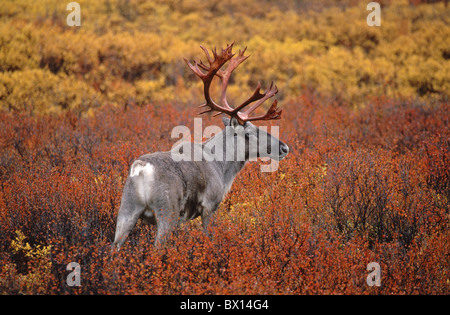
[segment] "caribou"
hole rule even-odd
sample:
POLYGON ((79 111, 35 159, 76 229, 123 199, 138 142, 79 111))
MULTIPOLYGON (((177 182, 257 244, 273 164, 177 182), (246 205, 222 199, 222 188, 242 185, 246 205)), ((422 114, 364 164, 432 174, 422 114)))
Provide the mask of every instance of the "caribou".
POLYGON ((178 225, 201 216, 204 231, 208 234, 208 226, 213 222, 217 208, 229 190, 237 174, 242 170, 249 159, 253 157, 266 157, 279 161, 286 157, 289 152, 289 147, 271 134, 253 124, 252 121, 280 119, 282 111, 278 108, 276 99, 265 114, 250 115, 268 99, 277 94, 278 88, 272 83, 265 92, 261 93, 261 84, 259 83, 251 96, 241 104, 233 108, 228 104, 226 92, 230 76, 235 69, 250 56, 244 56, 246 48, 236 54, 232 54, 233 42, 219 53, 213 48, 211 56, 206 48, 200 46, 205 53, 208 65, 202 62, 184 60, 188 66, 203 82, 206 103, 199 106, 205 109, 200 114, 214 111, 216 116, 222 114, 229 116, 222 119, 225 127, 221 132, 202 143, 187 143, 193 150, 184 150, 177 145, 169 151, 142 155, 132 163, 123 191, 120 207, 118 212, 115 236, 113 247, 119 249, 140 218, 147 224, 156 225, 155 247, 161 246, 178 225), (221 81, 220 105, 211 98, 210 89, 214 77, 218 77, 221 81), (198 149, 209 152, 202 155, 202 159, 194 159, 191 154, 198 149), (211 153, 216 151, 222 151, 221 158, 211 158, 211 153), (228 62, 226 69, 221 68, 228 62), (237 158, 240 154, 244 158, 237 158))

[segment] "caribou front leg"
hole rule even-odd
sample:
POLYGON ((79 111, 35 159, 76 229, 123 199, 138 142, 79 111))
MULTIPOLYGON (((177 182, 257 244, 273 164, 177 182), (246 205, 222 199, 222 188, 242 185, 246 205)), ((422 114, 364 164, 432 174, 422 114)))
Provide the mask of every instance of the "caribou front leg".
POLYGON ((203 228, 203 232, 210 238, 214 236, 214 228, 216 225, 216 214, 218 206, 218 204, 210 208, 204 207, 202 207, 201 212, 201 216, 203 228))

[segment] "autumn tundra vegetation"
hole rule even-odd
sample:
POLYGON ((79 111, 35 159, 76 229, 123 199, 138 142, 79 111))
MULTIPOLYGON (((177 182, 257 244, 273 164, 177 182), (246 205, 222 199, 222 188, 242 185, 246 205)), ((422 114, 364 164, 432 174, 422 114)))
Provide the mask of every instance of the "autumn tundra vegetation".
POLYGON ((281 119, 282 110, 277 107, 276 99, 265 114, 257 115, 252 114, 266 101, 278 93, 277 87, 272 83, 265 92, 261 92, 260 82, 251 96, 242 103, 234 107, 228 103, 226 92, 233 71, 250 56, 244 56, 246 48, 236 54, 232 51, 234 42, 225 48, 220 50, 214 48, 210 54, 207 49, 201 46, 206 55, 207 61, 185 62, 202 81, 204 85, 205 104, 198 106, 205 109, 200 114, 215 112, 215 116, 224 114, 230 117, 223 117, 224 129, 219 129, 205 142, 182 141, 169 151, 142 155, 134 161, 130 169, 130 174, 125 183, 117 223, 113 247, 119 249, 139 219, 157 226, 155 245, 160 246, 165 243, 177 226, 201 216, 204 231, 211 235, 218 207, 230 189, 235 178, 250 160, 255 161, 260 157, 279 161, 285 158, 289 152, 289 147, 274 136, 250 122, 281 119), (211 84, 217 76, 221 81, 221 95, 219 104, 213 100, 210 92, 211 84), (222 69, 226 63, 226 68, 222 69))
MULTIPOLYGON (((450 147, 449 114, 450 68, 450 10, 445 2, 411 1, 381 1, 381 26, 367 26, 366 1, 202 1, 190 0, 148 1, 129 0, 81 1, 81 26, 67 26, 66 3, 59 1, 6 0, 0 7, 0 293, 7 294, 450 294, 449 253, 450 147), (182 59, 199 59, 199 45, 222 48, 234 41, 235 51, 245 48, 250 56, 231 77, 227 91, 228 102, 238 105, 249 98, 260 80, 264 92, 274 80, 278 86, 277 103, 283 111, 282 119, 254 123, 259 126, 279 126, 281 140, 289 145, 289 153, 274 172, 261 172, 260 166, 268 161, 250 162, 236 177, 230 191, 219 205, 212 235, 203 231, 200 217, 177 227, 162 247, 154 247, 156 228, 138 222, 119 251, 110 254, 122 193, 133 162, 145 153, 170 150, 178 138, 171 137, 174 126, 184 125, 192 129, 199 105, 204 102, 203 84, 182 59), (368 263, 377 262, 381 270, 381 286, 367 285, 368 263), (67 265, 75 261, 80 267, 80 285, 69 285, 67 265)), ((203 126, 223 126, 221 118, 203 115, 203 126)), ((211 84, 211 96, 219 100, 221 86, 218 79, 211 84)), ((267 113, 270 103, 257 111, 256 115, 267 113)))

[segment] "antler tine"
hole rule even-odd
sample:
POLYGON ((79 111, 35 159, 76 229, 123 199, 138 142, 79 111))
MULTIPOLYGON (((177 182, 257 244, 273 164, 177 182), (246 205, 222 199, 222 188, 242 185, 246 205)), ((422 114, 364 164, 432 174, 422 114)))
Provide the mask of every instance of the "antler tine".
POLYGON ((200 60, 200 63, 198 63, 198 66, 204 70, 207 71, 209 71, 209 67, 207 66, 200 60))
MULTIPOLYGON (((254 96, 255 94, 257 95, 253 98, 259 98, 259 100, 254 104, 241 113, 243 117, 247 117, 260 106, 268 99, 272 97, 278 93, 278 91, 277 86, 273 84, 273 80, 265 93, 261 94, 259 93, 260 85, 259 83, 258 86, 256 90, 255 91, 254 96)), ((238 108, 242 108, 247 105, 254 101, 256 101, 251 98, 238 107, 238 108)))
POLYGON ((277 100, 274 100, 274 101, 268 111, 264 115, 260 115, 251 117, 248 117, 248 115, 244 115, 247 117, 243 117, 245 122, 246 121, 266 120, 276 120, 281 119, 282 110, 281 109, 277 107, 277 100))
POLYGON ((260 82, 258 80, 258 84, 252 95, 247 100, 237 107, 235 109, 236 112, 240 111, 243 108, 251 103, 256 101, 264 97, 265 93, 261 94, 260 92, 261 86, 260 82))
MULTIPOLYGON (((230 107, 228 104, 226 96, 226 92, 228 84, 229 79, 233 71, 243 62, 251 55, 245 56, 244 55, 245 52, 247 48, 246 46, 242 51, 240 49, 238 53, 238 54, 235 58, 231 58, 228 67, 224 70, 220 70, 217 75, 221 78, 222 82, 221 101, 224 106, 226 106, 230 107)), ((231 48, 234 43, 229 46, 231 50, 231 48)), ((234 114, 238 111, 234 110, 234 114)), ((233 57, 236 54, 232 54, 233 57)), ((231 55, 231 51, 230 49, 230 53, 231 55)))
MULTIPOLYGON (((208 51, 209 50, 204 47, 205 46, 200 45, 200 47, 204 52, 208 61, 210 64, 210 66, 213 62, 213 60, 212 60, 208 51)), ((215 57, 216 54, 214 52, 215 52, 215 48, 213 52, 213 53, 215 57)))
POLYGON ((205 54, 209 64, 209 67, 201 61, 196 61, 192 64, 189 60, 184 59, 188 66, 197 76, 201 78, 204 84, 204 92, 206 103, 198 107, 209 107, 199 114, 203 114, 208 112, 217 111, 213 116, 217 116, 223 113, 236 118, 241 123, 248 121, 263 120, 280 119, 282 111, 277 106, 277 100, 274 101, 266 114, 250 117, 248 116, 252 113, 268 99, 274 96, 278 91, 277 86, 272 82, 267 90, 263 93, 260 92, 261 86, 259 82, 252 95, 245 101, 234 109, 230 107, 227 101, 226 94, 229 79, 233 71, 250 56, 244 56, 247 47, 239 51, 237 55, 232 53, 234 42, 224 48, 219 55, 216 48, 212 49, 213 59, 206 47, 200 46, 205 54), (211 98, 209 89, 213 78, 217 75, 222 80, 221 97, 221 106, 215 103, 211 98), (220 69, 228 61, 230 62, 225 70, 220 69), (255 103, 244 111, 240 111, 251 103, 255 103))
POLYGON ((194 65, 189 61, 185 58, 183 58, 185 62, 188 66, 195 74, 201 78, 204 76, 204 73, 200 71, 200 69, 198 67, 199 65, 197 61, 194 61, 194 65))
POLYGON ((212 81, 215 75, 218 75, 222 80, 222 72, 220 72, 220 68, 234 56, 231 52, 232 47, 234 43, 230 44, 232 45, 228 45, 226 49, 222 49, 222 51, 219 55, 216 48, 212 49, 213 59, 206 48, 202 46, 199 47, 204 51, 209 64, 209 66, 205 65, 202 61, 194 61, 194 64, 185 59, 184 59, 189 67, 197 76, 201 78, 204 84, 204 92, 206 103, 199 107, 209 106, 210 108, 202 112, 201 114, 215 110, 230 115, 233 109, 226 103, 221 104, 224 106, 217 105, 211 98, 209 89, 212 81), (206 73, 202 72, 203 69, 206 73))

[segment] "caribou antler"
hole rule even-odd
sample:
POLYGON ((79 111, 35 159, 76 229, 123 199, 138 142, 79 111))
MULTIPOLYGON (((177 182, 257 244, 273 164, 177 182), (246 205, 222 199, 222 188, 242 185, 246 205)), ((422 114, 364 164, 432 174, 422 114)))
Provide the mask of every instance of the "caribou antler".
POLYGON ((204 92, 206 103, 198 107, 210 107, 199 114, 215 111, 219 112, 213 116, 223 113, 236 118, 242 124, 247 121, 280 119, 282 111, 277 106, 277 100, 274 101, 266 114, 250 117, 249 115, 253 112, 267 100, 275 95, 278 91, 277 87, 272 83, 266 92, 260 93, 261 86, 259 82, 254 92, 245 102, 234 108, 229 105, 226 96, 226 91, 231 73, 244 61, 250 56, 244 56, 246 48, 242 51, 240 49, 236 57, 232 52, 233 43, 229 45, 218 55, 216 49, 212 50, 213 56, 212 59, 207 49, 202 46, 200 46, 205 53, 209 66, 205 65, 202 61, 192 63, 185 59, 184 60, 190 68, 204 83, 204 92), (219 105, 212 100, 209 89, 214 76, 218 76, 222 80, 221 99, 221 105, 219 105), (230 62, 225 70, 220 69, 228 61, 230 62), (243 111, 241 111, 251 103, 255 103, 243 111))

